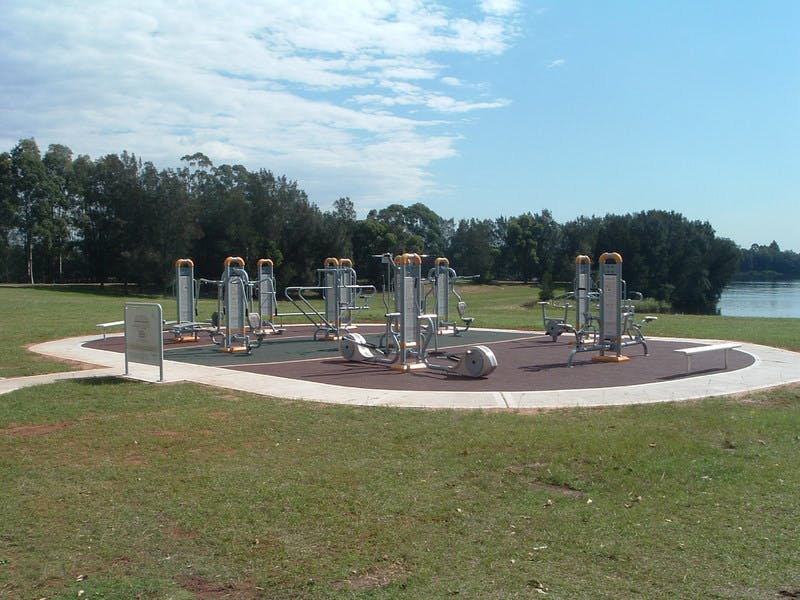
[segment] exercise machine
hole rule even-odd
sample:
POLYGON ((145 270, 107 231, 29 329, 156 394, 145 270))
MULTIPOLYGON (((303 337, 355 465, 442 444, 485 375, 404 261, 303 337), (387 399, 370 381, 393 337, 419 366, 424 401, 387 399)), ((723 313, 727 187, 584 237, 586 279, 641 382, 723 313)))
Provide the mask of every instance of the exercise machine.
POLYGON ((575 300, 575 314, 574 325, 570 323, 569 312, 574 306, 566 301, 559 307, 563 309, 563 317, 549 317, 547 310, 551 303, 546 301, 537 302, 542 310, 543 322, 546 334, 550 336, 553 342, 557 341, 558 337, 566 332, 582 331, 586 333, 591 331, 596 320, 591 313, 591 301, 597 301, 599 295, 592 287, 591 269, 592 265, 591 257, 584 255, 577 255, 575 262, 575 277, 573 281, 573 291, 556 298, 556 300, 575 300))
POLYGON ((241 257, 227 257, 224 262, 224 269, 218 285, 218 309, 212 321, 217 328, 210 332, 211 341, 218 346, 221 352, 250 354, 254 348, 260 347, 264 334, 252 325, 260 326, 261 316, 251 311, 252 301, 252 285, 244 268, 245 262, 241 257))
POLYGON ((461 333, 467 331, 473 322, 475 318, 466 316, 466 303, 455 288, 455 282, 458 277, 456 271, 451 268, 448 258, 440 257, 435 260, 434 267, 430 269, 427 279, 430 287, 424 298, 423 311, 426 312, 429 296, 433 299, 433 311, 436 315, 435 323, 439 334, 452 328, 453 335, 457 336, 461 333), (457 300, 456 306, 459 318, 464 326, 460 329, 455 319, 450 319, 450 300, 452 294, 457 300))
POLYGON ((495 370, 497 363, 494 353, 487 346, 474 346, 459 354, 450 354, 443 357, 446 363, 435 362, 428 348, 437 335, 437 314, 422 313, 422 256, 407 253, 393 258, 391 268, 391 283, 383 287, 393 289, 395 310, 385 314, 385 331, 378 344, 371 344, 359 333, 347 333, 340 341, 340 350, 343 357, 349 361, 370 362, 388 365, 392 370, 403 372, 423 368, 440 371, 452 375, 471 377, 485 377, 495 370))
POLYGON ((357 311, 369 309, 369 302, 375 291, 374 285, 358 285, 356 272, 350 259, 339 259, 331 257, 324 260, 323 268, 318 269, 318 286, 294 286, 285 288, 285 296, 300 312, 291 314, 307 318, 315 327, 313 339, 338 340, 344 332, 355 326, 353 322, 357 311), (322 311, 313 303, 310 295, 322 295, 323 305, 322 311))
MULTIPOLYGON (((576 310, 576 323, 574 327, 566 326, 566 329, 575 334, 575 345, 569 356, 567 364, 571 368, 575 354, 582 352, 600 352, 592 358, 592 362, 611 362, 620 363, 630 359, 622 354, 622 349, 627 346, 642 345, 645 356, 649 355, 647 343, 642 333, 643 325, 658 318, 651 316, 644 317, 641 323, 635 320, 634 300, 628 296, 626 283, 622 277, 622 256, 616 252, 607 252, 600 256, 598 263, 598 291, 600 314, 597 320, 591 315, 590 306, 591 292, 589 283, 590 277, 582 278, 587 273, 582 270, 583 265, 592 265, 588 257, 576 262, 576 298, 578 306, 576 310)), ((640 300, 641 294, 636 294, 640 300)))
POLYGON ((255 283, 258 301, 258 321, 256 329, 261 333, 266 334, 280 334, 285 331, 283 327, 275 324, 273 317, 278 317, 278 310, 276 292, 276 282, 274 274, 274 264, 272 260, 267 258, 262 258, 257 261, 257 277, 255 283))
POLYGON ((199 291, 198 281, 194 279, 194 262, 188 258, 180 258, 175 261, 176 274, 175 279, 175 293, 177 308, 177 318, 170 328, 176 342, 197 341, 199 332, 207 329, 209 322, 197 322, 199 291))

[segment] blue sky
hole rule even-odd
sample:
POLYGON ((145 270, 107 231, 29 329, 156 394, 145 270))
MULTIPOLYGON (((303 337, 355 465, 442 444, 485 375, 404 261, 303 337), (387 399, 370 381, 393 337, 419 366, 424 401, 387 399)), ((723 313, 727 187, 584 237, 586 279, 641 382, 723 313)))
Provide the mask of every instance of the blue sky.
POLYGON ((202 150, 215 164, 242 163, 249 169, 264 168, 294 179, 323 210, 341 196, 351 197, 360 216, 389 204, 423 202, 444 218, 493 218, 549 209, 560 223, 579 217, 655 209, 674 210, 693 220, 710 221, 718 234, 744 246, 776 240, 782 249, 800 251, 800 2, 566 2, 374 0, 267 0, 260 2, 60 1, 0 0, 0 150, 10 150, 20 138, 35 137, 41 149, 58 142, 92 158, 128 150, 162 168, 179 166, 181 156, 202 150))

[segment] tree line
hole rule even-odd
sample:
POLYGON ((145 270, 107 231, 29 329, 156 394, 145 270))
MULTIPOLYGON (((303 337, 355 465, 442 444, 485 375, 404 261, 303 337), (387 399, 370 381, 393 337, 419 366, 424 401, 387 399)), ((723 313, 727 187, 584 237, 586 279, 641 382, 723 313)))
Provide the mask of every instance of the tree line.
POLYGON ((768 245, 753 244, 749 249, 743 249, 741 258, 740 271, 735 278, 741 280, 800 280, 800 254, 792 251, 782 251, 777 243, 774 241, 768 245))
POLYGON ((353 258, 360 278, 378 284, 383 271, 376 254, 410 252, 447 257, 459 274, 475 276, 479 281, 518 280, 572 281, 575 255, 586 254, 595 259, 604 252, 613 251, 623 255, 623 273, 629 288, 671 305, 675 311, 713 312, 722 289, 739 269, 742 252, 732 241, 717 237, 709 222, 690 221, 676 212, 654 210, 630 214, 581 217, 560 225, 548 210, 492 219, 444 219, 422 203, 389 205, 358 220, 353 202, 346 196, 335 201, 331 210, 322 212, 295 182, 264 169, 249 171, 241 165, 214 165, 202 152, 182 157, 180 168, 160 169, 128 152, 93 159, 84 155, 75 156, 67 146, 53 143, 42 155, 34 139, 23 139, 9 152, 0 153, 0 280, 7 282, 119 282, 166 290, 172 281, 174 260, 186 257, 194 259, 197 277, 218 278, 226 256, 240 256, 251 266, 260 258, 271 258, 275 264, 279 287, 313 284, 326 256, 353 258))

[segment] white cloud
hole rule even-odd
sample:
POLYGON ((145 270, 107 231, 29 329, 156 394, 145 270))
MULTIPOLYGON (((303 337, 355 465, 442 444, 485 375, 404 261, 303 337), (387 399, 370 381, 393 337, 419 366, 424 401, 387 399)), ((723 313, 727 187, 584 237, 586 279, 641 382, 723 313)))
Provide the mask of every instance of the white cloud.
POLYGON ((560 58, 552 61, 547 64, 546 67, 548 69, 552 69, 562 67, 566 64, 566 60, 562 58, 560 58))
POLYGON ((454 77, 447 76, 441 78, 441 82, 449 86, 459 87, 465 84, 458 78, 454 77))
POLYGON ((113 0, 58 2, 6 2, 0 32, 0 150, 10 149, 19 138, 35 136, 41 145, 60 142, 94 158, 127 149, 161 167, 176 165, 180 156, 200 149, 216 163, 240 162, 251 168, 267 168, 306 183, 311 199, 323 205, 343 194, 367 203, 413 200, 431 185, 428 170, 433 162, 457 154, 458 131, 451 115, 506 106, 507 99, 488 97, 480 81, 466 81, 446 63, 450 57, 497 56, 506 50, 515 35, 513 21, 520 6, 513 0, 486 0, 478 3, 484 17, 469 17, 457 1, 450 6, 427 0, 275 0, 205 4, 147 0, 124 6, 113 0))
POLYGON ((480 3, 483 11, 490 14, 499 15, 510 15, 515 13, 519 8, 519 4, 518 0, 484 0, 480 3))

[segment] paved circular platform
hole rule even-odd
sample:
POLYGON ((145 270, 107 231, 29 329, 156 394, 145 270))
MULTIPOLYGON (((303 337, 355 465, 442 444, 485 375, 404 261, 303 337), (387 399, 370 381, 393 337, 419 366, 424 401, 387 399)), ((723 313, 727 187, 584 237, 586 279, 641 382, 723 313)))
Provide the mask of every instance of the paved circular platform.
MULTIPOLYGON (((629 404, 674 401, 730 394, 800 382, 800 353, 746 343, 729 354, 728 368, 723 370, 721 353, 702 354, 693 360, 693 372, 686 374, 686 358, 673 350, 713 342, 709 340, 648 338, 649 356, 644 356, 641 345, 624 349, 629 361, 620 364, 591 362, 596 353, 576 354, 574 369, 565 367, 572 345, 567 335, 553 343, 548 336, 526 331, 471 330, 460 337, 444 336, 439 344, 448 352, 457 352, 470 345, 487 344, 498 357, 499 368, 487 378, 475 379, 449 376, 438 371, 422 370, 398 374, 384 365, 348 362, 340 357, 337 342, 312 341, 309 328, 291 327, 282 335, 269 337, 251 356, 220 354, 204 335, 195 343, 176 343, 165 337, 165 379, 170 382, 188 381, 284 398, 349 404, 439 408, 509 408, 518 409, 629 404)), ((124 339, 119 335, 104 340, 92 336, 47 342, 32 349, 43 354, 102 366, 94 371, 0 380, 0 392, 35 383, 69 377, 122 374, 124 339)), ((154 367, 132 364, 129 375, 134 378, 152 381, 159 375, 154 367)), ((380 327, 361 326, 359 333, 376 336, 380 327)))

